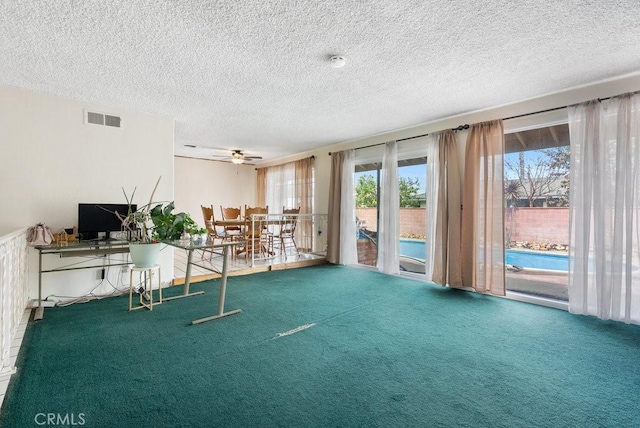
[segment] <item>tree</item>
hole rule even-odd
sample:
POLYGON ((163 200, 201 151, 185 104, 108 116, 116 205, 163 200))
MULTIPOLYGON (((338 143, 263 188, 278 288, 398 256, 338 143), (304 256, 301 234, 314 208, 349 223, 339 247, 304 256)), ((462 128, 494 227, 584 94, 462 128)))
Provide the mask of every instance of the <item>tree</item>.
POLYGON ((401 177, 399 179, 400 205, 400 207, 419 207, 420 205, 419 201, 417 197, 419 189, 419 178, 401 177))
MULTIPOLYGON (((356 207, 360 208, 371 207, 377 207, 378 201, 378 195, 377 182, 374 176, 370 174, 364 174, 359 177, 355 187, 356 197, 356 207)), ((400 207, 419 207, 420 205, 417 197, 419 190, 419 178, 399 177, 399 185, 400 207)))
POLYGON ((518 164, 510 161, 505 161, 505 167, 516 176, 515 182, 519 185, 519 189, 521 193, 528 201, 529 207, 534 207, 535 200, 541 198, 545 198, 548 203, 562 205, 562 201, 555 201, 550 197, 560 195, 563 200, 568 194, 568 147, 557 148, 537 151, 538 156, 535 159, 527 161, 523 167, 521 160, 518 164), (563 182, 565 182, 565 187, 563 190, 563 182))
POLYGON ((373 175, 365 174, 359 177, 355 188, 356 198, 356 207, 360 208, 377 207, 377 182, 373 175))
POLYGON ((520 183, 519 181, 509 180, 505 182, 504 195, 505 199, 507 203, 506 206, 512 207, 516 205, 521 196, 520 183))
POLYGON ((548 200, 548 205, 557 206, 568 206, 569 202, 570 170, 570 155, 569 146, 564 146, 545 150, 544 152, 549 159, 551 167, 557 171, 556 173, 560 180, 558 192, 559 199, 553 200, 548 200))

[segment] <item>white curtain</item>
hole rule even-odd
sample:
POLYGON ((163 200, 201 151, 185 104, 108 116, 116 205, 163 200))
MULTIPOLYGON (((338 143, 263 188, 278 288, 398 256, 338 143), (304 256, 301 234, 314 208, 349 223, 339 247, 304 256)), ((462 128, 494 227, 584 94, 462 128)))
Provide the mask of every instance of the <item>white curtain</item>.
POLYGON ((297 206, 295 199, 295 170, 293 162, 267 168, 266 176, 265 205, 269 207, 269 213, 281 213, 283 205, 289 208, 296 208, 297 206))
POLYGON ((397 141, 386 142, 383 160, 380 182, 379 220, 378 241, 378 249, 377 268, 381 271, 390 274, 399 274, 399 189, 398 168, 397 141))
POLYGON ((593 315, 602 318, 640 324, 640 138, 640 94, 623 96, 612 99, 606 107, 597 100, 569 108, 569 117, 571 148, 569 306, 571 313, 593 315))
POLYGON ((356 235, 357 231, 356 224, 354 176, 355 168, 355 150, 348 150, 344 152, 344 159, 342 165, 341 190, 340 213, 340 248, 339 263, 344 265, 357 264, 358 260, 356 235))
POLYGON ((427 175, 425 184, 426 210, 425 257, 425 276, 427 281, 433 281, 433 276, 435 248, 435 243, 438 194, 438 178, 440 173, 439 158, 439 144, 437 136, 433 136, 429 135, 426 145, 427 166, 426 171, 427 175))

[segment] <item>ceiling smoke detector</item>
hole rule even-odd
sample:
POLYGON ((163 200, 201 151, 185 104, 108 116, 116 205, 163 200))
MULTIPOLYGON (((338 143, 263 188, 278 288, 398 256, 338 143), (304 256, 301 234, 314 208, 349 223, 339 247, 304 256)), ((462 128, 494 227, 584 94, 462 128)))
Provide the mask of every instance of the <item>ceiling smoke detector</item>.
POLYGON ((341 68, 346 64, 346 60, 343 56, 335 55, 330 58, 331 67, 336 68, 341 68))

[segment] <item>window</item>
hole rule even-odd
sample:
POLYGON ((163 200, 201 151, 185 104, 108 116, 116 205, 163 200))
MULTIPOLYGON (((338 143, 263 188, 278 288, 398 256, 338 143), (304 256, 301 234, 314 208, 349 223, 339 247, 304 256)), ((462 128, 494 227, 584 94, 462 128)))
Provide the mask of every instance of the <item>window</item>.
MULTIPOLYGON (((398 167, 400 202, 398 210, 400 229, 400 272, 406 272, 424 274, 425 270, 425 252, 426 206, 425 193, 426 169, 426 157, 421 156, 398 160, 398 167)), ((358 263, 363 265, 376 266, 378 250, 378 239, 377 235, 379 215, 380 175, 381 161, 356 163, 354 178, 356 213, 358 228, 357 248, 358 252, 358 263)))
POLYGON ((568 301, 568 258, 569 224, 568 194, 569 188, 569 129, 567 124, 560 124, 505 134, 504 179, 504 192, 505 210, 504 219, 505 231, 506 290, 534 296, 568 301))
POLYGON ((260 175, 263 175, 264 184, 259 183, 259 193, 264 191, 263 195, 258 194, 258 201, 263 201, 265 206, 269 206, 269 213, 281 213, 283 207, 288 208, 301 208, 300 214, 310 214, 314 212, 314 173, 313 158, 306 158, 297 161, 262 169, 263 173, 259 175, 258 180, 261 181, 260 175))

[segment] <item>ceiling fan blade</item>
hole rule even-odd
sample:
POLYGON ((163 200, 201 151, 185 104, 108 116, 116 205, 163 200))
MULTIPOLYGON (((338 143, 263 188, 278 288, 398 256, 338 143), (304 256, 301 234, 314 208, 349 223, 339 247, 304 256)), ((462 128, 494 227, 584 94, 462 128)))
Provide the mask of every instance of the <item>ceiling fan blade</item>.
POLYGON ((241 159, 245 161, 259 160, 264 159, 260 156, 255 156, 245 155, 244 151, 239 149, 232 149, 222 148, 203 146, 191 144, 184 144, 185 147, 196 149, 203 149, 208 151, 217 152, 223 152, 226 154, 210 154, 209 157, 218 160, 222 160, 224 161, 236 159, 241 159))
MULTIPOLYGON (((190 144, 184 144, 183 146, 187 148, 193 149, 208 150, 227 153, 231 150, 223 148, 218 148, 200 145, 190 144)), ((224 156, 229 156, 227 155, 226 155, 224 156)))

